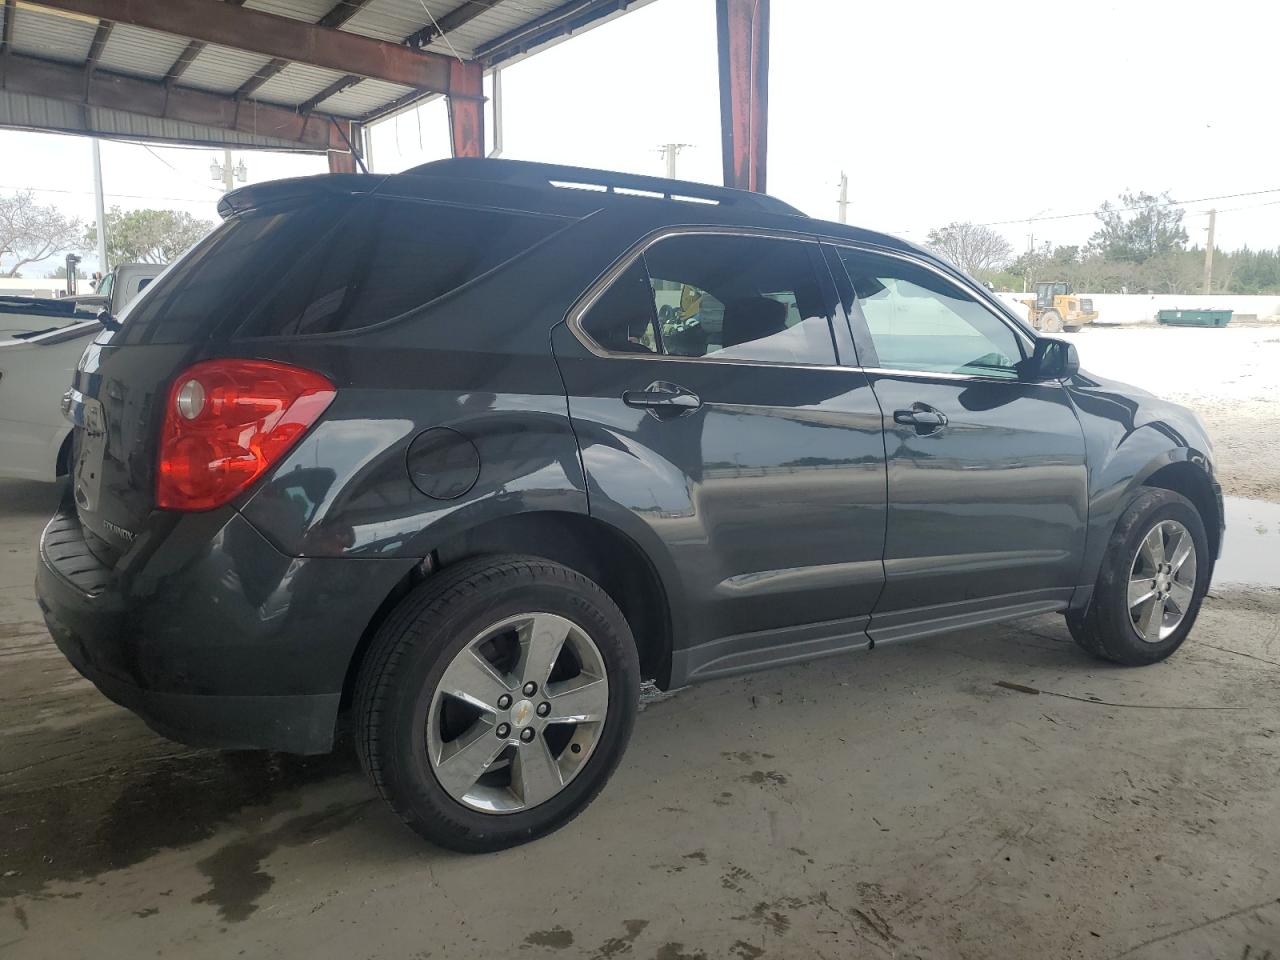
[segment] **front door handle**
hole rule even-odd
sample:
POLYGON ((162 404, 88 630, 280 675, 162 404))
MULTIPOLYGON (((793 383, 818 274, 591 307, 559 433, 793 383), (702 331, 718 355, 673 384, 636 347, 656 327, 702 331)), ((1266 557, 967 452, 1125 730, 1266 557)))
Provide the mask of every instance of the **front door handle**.
POLYGON ((687 414, 699 409, 703 402, 696 394, 678 385, 657 380, 643 390, 630 390, 623 393, 622 400, 627 406, 648 411, 656 417, 665 418, 687 414))
POLYGON ((942 412, 922 403, 915 403, 911 409, 894 411, 894 421, 899 424, 914 426, 917 434, 923 436, 938 432, 949 423, 947 416, 942 412))

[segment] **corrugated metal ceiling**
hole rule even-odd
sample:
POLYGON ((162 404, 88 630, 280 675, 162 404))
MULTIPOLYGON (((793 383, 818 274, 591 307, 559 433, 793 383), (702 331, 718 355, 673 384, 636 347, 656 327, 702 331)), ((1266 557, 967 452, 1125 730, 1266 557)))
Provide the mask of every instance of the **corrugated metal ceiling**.
POLYGON ((86 60, 97 25, 92 21, 58 16, 28 7, 17 7, 14 17, 13 44, 15 52, 62 62, 82 63, 86 60))
MULTIPOLYGON (((314 24, 345 2, 352 13, 339 29, 399 44, 430 25, 475 5, 488 7, 428 46, 432 52, 471 58, 479 48, 524 27, 565 6, 568 0, 245 0, 248 8, 314 24)), ((92 18, 35 7, 19 0, 13 27, 13 48, 16 53, 66 63, 85 64, 98 24, 92 18)), ((98 61, 98 69, 154 81, 165 77, 188 46, 188 39, 117 23, 112 30, 98 61)), ((179 85, 230 96, 271 59, 256 53, 209 44, 201 49, 177 81, 179 85)), ((344 76, 341 72, 292 62, 252 92, 252 99, 287 107, 298 107, 344 76)), ((369 119, 399 104, 413 93, 413 88, 366 78, 316 105, 317 111, 354 119, 369 119)), ((14 100, 0 123, 29 126, 44 107, 16 106, 14 100)), ((244 135, 210 129, 201 141, 224 135, 229 142, 244 143, 244 135)), ((156 136, 165 121, 141 122, 139 135, 156 136)), ((67 130, 61 114, 50 114, 51 126, 67 130)), ((642 6, 650 0, 631 0, 630 7, 642 6)))
POLYGON ((413 92, 413 88, 381 81, 365 80, 321 103, 316 109, 342 116, 363 116, 392 104, 413 92))
POLYGON ((231 145, 280 150, 297 150, 300 146, 296 142, 243 132, 209 128, 202 125, 168 119, 159 119, 121 111, 102 108, 84 108, 74 103, 0 90, 0 127, 186 143, 217 145, 231 145))
POLYGON ((100 61, 101 68, 108 70, 155 79, 163 78, 187 45, 186 39, 118 23, 113 29, 103 51, 100 61))

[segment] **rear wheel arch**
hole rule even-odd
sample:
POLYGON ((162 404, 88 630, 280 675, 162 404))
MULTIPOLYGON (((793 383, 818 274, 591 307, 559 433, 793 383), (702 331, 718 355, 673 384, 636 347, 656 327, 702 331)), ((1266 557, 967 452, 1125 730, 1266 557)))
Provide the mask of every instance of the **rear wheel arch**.
POLYGON ((343 689, 343 703, 350 703, 362 661, 380 625, 411 590, 426 579, 465 560, 482 555, 519 554, 538 557, 564 565, 597 583, 621 610, 636 641, 642 679, 654 679, 661 688, 669 682, 673 631, 670 603, 662 578, 641 547, 632 539, 610 525, 587 515, 554 511, 541 511, 504 516, 464 531, 439 544, 429 557, 407 574, 385 598, 364 631, 348 666, 343 689))

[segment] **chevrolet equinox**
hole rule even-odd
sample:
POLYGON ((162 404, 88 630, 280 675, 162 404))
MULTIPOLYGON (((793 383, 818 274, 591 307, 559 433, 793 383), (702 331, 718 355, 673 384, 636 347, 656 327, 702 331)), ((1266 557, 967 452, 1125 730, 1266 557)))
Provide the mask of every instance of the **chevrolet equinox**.
POLYGON ((332 749, 338 715, 350 715, 363 768, 400 817, 429 840, 462 851, 490 851, 539 837, 571 820, 603 788, 630 738, 643 679, 660 688, 1026 616, 1059 611, 1086 652, 1128 665, 1168 658, 1191 631, 1222 540, 1223 509, 1205 428, 1190 411, 1080 370, 1073 344, 1039 336, 980 285, 928 251, 889 236, 812 219, 768 196, 659 179, 500 160, 445 160, 391 176, 333 175, 247 186, 221 200, 222 224, 171 267, 85 350, 63 406, 74 427, 71 484, 41 541, 37 593, 53 639, 77 670, 164 735, 193 744, 315 753, 332 749))

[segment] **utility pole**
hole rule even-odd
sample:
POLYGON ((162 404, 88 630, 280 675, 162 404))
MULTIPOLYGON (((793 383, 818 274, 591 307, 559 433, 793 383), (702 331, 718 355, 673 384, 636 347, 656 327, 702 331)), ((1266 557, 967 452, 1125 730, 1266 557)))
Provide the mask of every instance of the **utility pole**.
POLYGON ((107 259, 105 208, 100 146, 98 138, 92 138, 92 154, 96 216, 96 229, 98 270, 104 278, 110 269, 107 259))
POLYGON ((1209 214, 1209 223, 1207 229, 1207 243, 1205 255, 1204 278, 1204 293, 1208 296, 1212 291, 1212 277, 1215 240, 1216 209, 1210 209, 1209 214))
POLYGON ((246 182, 247 178, 247 168, 242 158, 238 165, 233 166, 231 150, 225 148, 222 164, 215 160, 211 162, 210 167, 211 179, 215 181, 222 180, 224 187, 224 192, 229 192, 235 188, 235 181, 246 182))
POLYGON ((666 177, 669 179, 677 179, 676 168, 676 159, 680 151, 685 148, 691 146, 691 144, 679 143, 667 143, 659 148, 659 152, 664 155, 666 162, 666 177))
POLYGON ((839 217, 839 223, 847 223, 848 195, 848 177, 843 170, 840 175, 840 190, 838 203, 839 217))
MULTIPOLYGON (((1035 250, 1035 242, 1034 225, 1037 219, 1047 213, 1053 208, 1046 208, 1031 216, 1027 221, 1028 233, 1028 267, 1033 262, 1035 250)), ((1028 292, 1028 280, 1027 273, 1024 269, 1023 280, 1023 293, 1028 292)))

